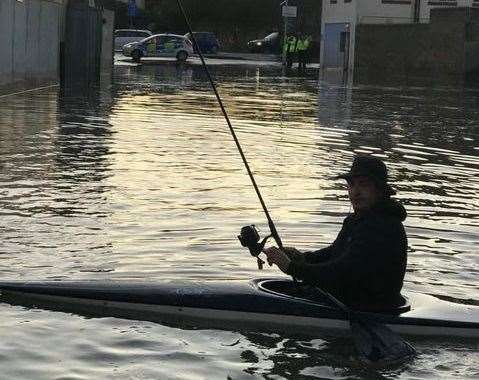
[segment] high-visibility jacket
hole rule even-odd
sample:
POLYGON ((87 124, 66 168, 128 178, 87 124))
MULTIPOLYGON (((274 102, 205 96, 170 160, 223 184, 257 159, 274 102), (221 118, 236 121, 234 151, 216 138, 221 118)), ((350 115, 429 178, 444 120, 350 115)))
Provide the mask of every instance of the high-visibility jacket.
POLYGON ((310 36, 306 36, 306 37, 298 39, 297 46, 297 51, 304 51, 308 50, 309 46, 310 46, 311 38, 310 36))
POLYGON ((173 51, 175 48, 175 43, 172 41, 168 41, 164 43, 164 49, 167 51, 173 51))
POLYGON ((290 36, 289 51, 291 53, 292 53, 296 52, 297 40, 297 38, 293 36, 290 36))
POLYGON ((283 52, 288 53, 286 52, 294 53, 296 50, 297 41, 296 37, 292 36, 290 36, 286 38, 283 45, 283 52))
POLYGON ((303 44, 303 40, 300 38, 299 37, 296 45, 296 49, 297 51, 301 51, 305 50, 303 44))

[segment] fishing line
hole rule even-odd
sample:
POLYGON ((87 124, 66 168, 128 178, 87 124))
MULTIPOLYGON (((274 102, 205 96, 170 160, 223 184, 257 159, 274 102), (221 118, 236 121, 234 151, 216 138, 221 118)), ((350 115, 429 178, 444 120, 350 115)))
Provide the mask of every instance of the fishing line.
POLYGON ((203 55, 195 38, 193 33, 189 19, 184 9, 180 0, 176 0, 187 26, 188 31, 190 34, 199 56, 203 67, 220 107, 241 157, 259 200, 266 216, 271 233, 279 248, 284 247, 275 226, 266 206, 251 170, 235 132, 214 82, 206 65, 203 55))

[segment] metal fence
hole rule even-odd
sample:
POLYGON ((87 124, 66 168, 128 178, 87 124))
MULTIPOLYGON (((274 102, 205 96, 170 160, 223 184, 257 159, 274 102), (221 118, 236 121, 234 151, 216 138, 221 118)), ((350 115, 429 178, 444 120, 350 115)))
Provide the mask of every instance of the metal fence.
POLYGON ((64 83, 69 84, 79 82, 88 85, 98 80, 100 74, 100 70, 102 38, 102 14, 101 9, 91 7, 83 3, 75 3, 67 8, 64 48, 63 79, 64 83))

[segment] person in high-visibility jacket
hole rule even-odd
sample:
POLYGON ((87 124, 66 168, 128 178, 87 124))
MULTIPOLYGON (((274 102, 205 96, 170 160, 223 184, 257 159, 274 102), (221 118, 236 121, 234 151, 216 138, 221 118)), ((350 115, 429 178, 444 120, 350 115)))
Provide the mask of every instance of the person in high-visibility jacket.
POLYGON ((287 67, 291 68, 293 64, 294 57, 296 52, 297 39, 295 35, 291 35, 287 37, 286 38, 283 44, 283 52, 285 53, 286 57, 286 63, 287 67))
POLYGON ((306 67, 309 53, 309 49, 311 42, 311 36, 301 34, 299 38, 298 39, 296 47, 298 59, 298 68, 301 69, 305 69, 306 67))
POLYGON ((164 48, 166 52, 171 52, 175 50, 175 42, 173 40, 169 39, 164 43, 164 48))

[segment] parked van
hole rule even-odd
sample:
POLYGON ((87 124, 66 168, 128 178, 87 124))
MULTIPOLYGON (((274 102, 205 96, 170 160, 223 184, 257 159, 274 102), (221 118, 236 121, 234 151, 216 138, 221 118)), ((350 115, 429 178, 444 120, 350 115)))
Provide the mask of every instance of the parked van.
POLYGON ((123 46, 128 43, 140 41, 152 35, 152 32, 148 30, 126 29, 119 29, 114 31, 114 41, 115 51, 122 51, 123 46))
MULTIPOLYGON (((202 53, 209 54, 217 54, 220 46, 218 41, 214 33, 210 32, 193 32, 194 39, 195 39, 202 53)), ((191 33, 188 33, 184 36, 192 41, 191 33)), ((196 53, 196 47, 195 51, 196 53)))

